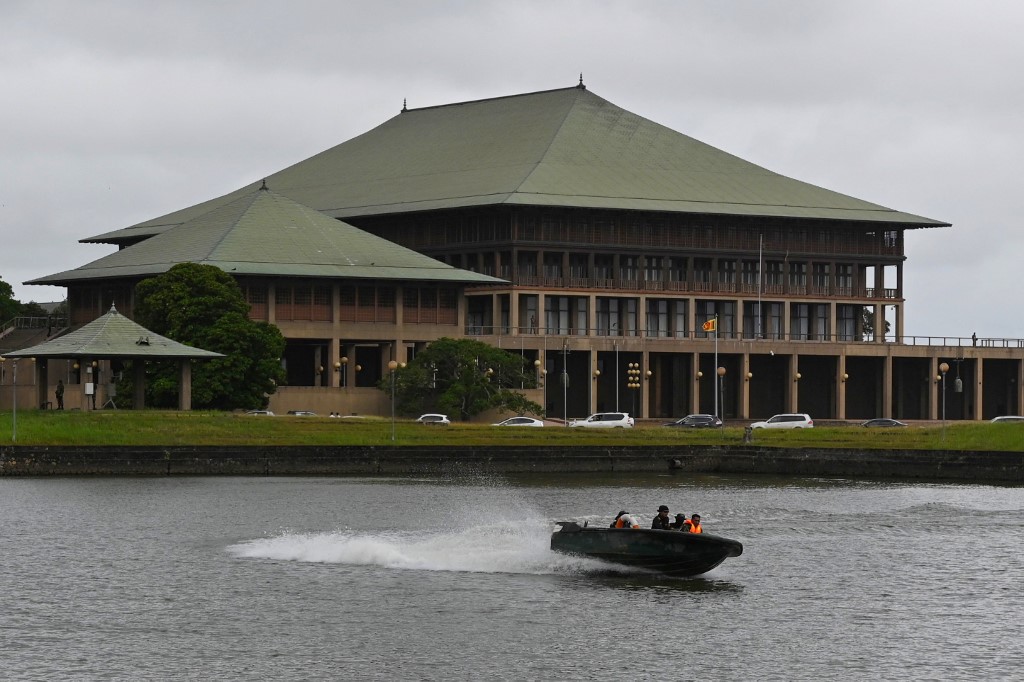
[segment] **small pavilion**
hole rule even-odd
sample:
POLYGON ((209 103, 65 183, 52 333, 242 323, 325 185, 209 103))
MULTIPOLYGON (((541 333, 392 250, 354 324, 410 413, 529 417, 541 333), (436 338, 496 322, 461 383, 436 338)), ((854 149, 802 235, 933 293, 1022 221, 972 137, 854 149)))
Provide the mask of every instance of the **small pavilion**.
MULTIPOLYGON (((113 385, 113 375, 109 370, 111 361, 134 360, 143 362, 133 362, 134 380, 133 408, 138 409, 144 408, 145 382, 145 360, 179 360, 179 410, 191 410, 191 360, 225 357, 221 354, 185 345, 152 332, 120 314, 113 305, 106 314, 74 331, 39 345, 7 353, 6 359, 30 358, 35 360, 36 383, 39 393, 37 403, 43 408, 49 401, 48 363, 41 360, 70 360, 92 378, 84 382, 85 394, 82 406, 95 405, 100 388, 99 375, 104 368, 113 385)), ((107 400, 115 395, 108 387, 107 400)))

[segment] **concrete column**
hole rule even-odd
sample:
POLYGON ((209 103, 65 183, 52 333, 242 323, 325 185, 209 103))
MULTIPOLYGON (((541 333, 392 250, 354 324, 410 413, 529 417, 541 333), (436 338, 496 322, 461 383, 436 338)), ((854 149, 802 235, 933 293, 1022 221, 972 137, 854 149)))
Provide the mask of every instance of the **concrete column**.
POLYGON ((974 401, 974 406, 972 418, 977 421, 983 420, 983 404, 984 392, 983 388, 984 380, 983 364, 984 360, 981 356, 976 359, 976 379, 974 401))
POLYGON ((186 411, 192 410, 191 409, 192 368, 190 359, 186 358, 181 360, 180 364, 179 387, 179 410, 186 411))
POLYGON ((522 333, 522 329, 520 325, 519 314, 519 294, 515 289, 510 287, 509 291, 510 311, 509 309, 511 332, 512 334, 517 335, 522 333))
POLYGON ((791 357, 791 370, 789 374, 788 381, 790 387, 789 396, 789 412, 794 413, 798 412, 799 382, 795 377, 799 372, 799 355, 794 353, 791 357))
POLYGON ((144 409, 145 405, 145 361, 140 358, 137 358, 132 360, 133 368, 133 409, 138 410, 144 409))
POLYGON ((791 335, 791 303, 787 301, 782 302, 783 312, 783 321, 782 338, 786 340, 792 340, 791 335))
POLYGON ((697 379, 697 374, 700 370, 700 353, 691 353, 691 372, 689 378, 692 387, 691 394, 692 395, 690 413, 702 413, 700 401, 701 386, 705 378, 697 379))
MULTIPOLYGON (((464 290, 458 289, 456 292, 457 327, 459 336, 464 335, 466 330, 466 311, 467 305, 464 290)), ((440 291, 438 293, 440 296, 440 291)))
POLYGON ((328 385, 333 388, 339 387, 340 383, 341 370, 335 367, 335 363, 339 362, 341 354, 340 349, 340 340, 335 336, 328 340, 328 349, 325 367, 329 376, 328 385))
POLYGON ((740 392, 739 418, 744 419, 750 419, 750 414, 749 406, 750 402, 750 387, 751 379, 747 378, 750 371, 750 359, 749 352, 744 352, 742 356, 741 367, 741 376, 739 380, 740 392))
POLYGON ((596 320, 596 300, 597 296, 591 293, 588 297, 588 325, 587 336, 596 336, 597 323, 596 320))
POLYGON ((873 322, 874 326, 875 343, 884 343, 885 335, 885 317, 884 313, 885 309, 884 300, 884 266, 876 263, 874 274, 874 318, 873 322))
MULTIPOLYGON (((901 302, 896 304, 896 343, 903 343, 904 331, 904 304, 901 302)), ((897 297, 899 301, 903 301, 903 262, 896 265, 897 271, 897 297)))
POLYGON ((842 420, 846 420, 846 389, 847 385, 846 374, 846 355, 843 351, 839 356, 837 364, 837 376, 836 380, 837 392, 836 400, 837 410, 837 419, 842 420))
POLYGON ((885 418, 892 418, 893 373, 892 368, 892 356, 887 354, 884 359, 883 368, 882 397, 882 412, 881 416, 885 418))
POLYGON ((940 405, 941 395, 939 394, 940 386, 936 378, 939 374, 938 366, 939 364, 937 357, 931 357, 929 363, 929 374, 928 378, 929 390, 929 414, 928 418, 933 421, 938 420, 940 415, 940 405))
POLYGON ((268 282, 267 289, 267 308, 268 322, 271 324, 276 324, 276 283, 272 280, 268 282))

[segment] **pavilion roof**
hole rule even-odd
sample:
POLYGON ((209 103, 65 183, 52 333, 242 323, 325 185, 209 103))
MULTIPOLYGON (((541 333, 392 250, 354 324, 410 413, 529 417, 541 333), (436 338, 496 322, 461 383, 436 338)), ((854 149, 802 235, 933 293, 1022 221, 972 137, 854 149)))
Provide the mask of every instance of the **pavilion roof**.
POLYGON ((116 359, 155 359, 178 358, 203 359, 223 357, 223 354, 191 347, 154 333, 117 312, 112 304, 110 311, 76 330, 38 345, 6 353, 5 357, 116 359))

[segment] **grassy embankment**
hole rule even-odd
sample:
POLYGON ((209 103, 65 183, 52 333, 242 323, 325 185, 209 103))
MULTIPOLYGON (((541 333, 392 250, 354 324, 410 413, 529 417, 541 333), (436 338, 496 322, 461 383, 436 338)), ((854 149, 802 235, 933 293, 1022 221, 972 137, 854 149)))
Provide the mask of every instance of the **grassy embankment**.
MULTIPOLYGON (((391 445, 392 421, 378 418, 342 420, 319 417, 256 417, 217 412, 125 411, 65 412, 32 410, 17 413, 17 440, 12 443, 12 413, 0 411, 0 445, 100 446, 105 445, 225 445, 391 445)), ((395 445, 422 445, 483 446, 500 445, 545 447, 575 445, 598 446, 741 445, 744 429, 735 426, 716 431, 671 429, 650 424, 631 430, 498 428, 477 424, 454 424, 448 427, 432 427, 401 420, 395 424, 395 445)), ((773 447, 828 447, 862 449, 919 449, 1001 451, 1024 451, 1024 425, 982 422, 895 429, 866 429, 854 426, 826 427, 795 431, 761 430, 754 432, 754 445, 773 447)))

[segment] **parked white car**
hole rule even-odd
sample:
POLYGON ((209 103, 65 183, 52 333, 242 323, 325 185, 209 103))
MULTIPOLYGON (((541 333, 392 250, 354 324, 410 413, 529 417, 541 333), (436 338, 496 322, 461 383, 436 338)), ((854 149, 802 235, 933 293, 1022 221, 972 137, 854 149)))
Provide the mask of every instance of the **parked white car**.
POLYGON ((632 428, 634 425, 634 420, 628 413, 614 412, 608 412, 604 413, 596 413, 583 420, 572 420, 569 424, 570 427, 602 428, 632 428))
POLYGON ((431 425, 449 425, 450 421, 447 415, 441 414, 428 413, 420 416, 415 422, 431 425))
POLYGON ((808 414, 792 413, 774 415, 766 421, 754 422, 750 428, 757 429, 763 428, 788 429, 813 428, 813 421, 808 414))
POLYGON ((498 423, 493 424, 493 426, 506 426, 529 427, 543 427, 544 425, 543 421, 534 418, 522 416, 517 416, 506 419, 498 423))

